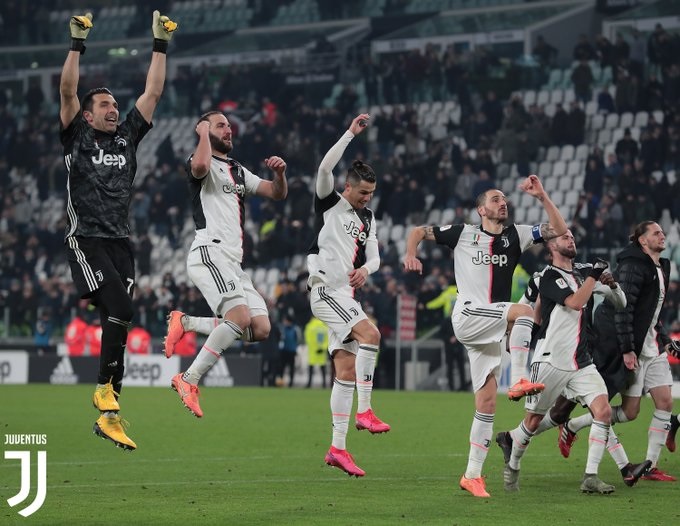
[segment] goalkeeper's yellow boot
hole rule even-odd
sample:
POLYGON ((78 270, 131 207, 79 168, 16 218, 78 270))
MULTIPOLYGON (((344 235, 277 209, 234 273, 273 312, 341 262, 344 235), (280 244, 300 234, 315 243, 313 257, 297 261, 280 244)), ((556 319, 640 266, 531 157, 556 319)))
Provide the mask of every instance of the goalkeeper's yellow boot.
POLYGON ((125 428, 129 427, 129 423, 121 418, 117 413, 112 416, 107 416, 103 413, 95 423, 93 429, 94 434, 104 439, 112 441, 116 446, 126 450, 135 450, 138 446, 125 434, 125 428))
POLYGON ((106 411, 119 411, 120 407, 117 398, 118 394, 114 390, 111 382, 103 385, 98 385, 95 390, 93 397, 93 403, 94 407, 103 412, 106 411))

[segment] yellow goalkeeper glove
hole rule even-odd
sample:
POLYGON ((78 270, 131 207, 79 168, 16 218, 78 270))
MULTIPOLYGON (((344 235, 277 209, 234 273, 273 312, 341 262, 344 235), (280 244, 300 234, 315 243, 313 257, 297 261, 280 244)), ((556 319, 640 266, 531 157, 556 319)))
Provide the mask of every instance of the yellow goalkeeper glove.
POLYGON ((154 44, 153 51, 166 53, 168 44, 171 39, 174 32, 178 29, 178 24, 165 15, 161 15, 159 11, 155 10, 153 14, 152 30, 154 38, 154 44))
POLYGON ((71 40, 71 50, 78 51, 82 54, 85 52, 84 42, 88 35, 90 30, 93 26, 92 19, 92 13, 89 12, 84 15, 79 15, 71 17, 69 25, 71 40))

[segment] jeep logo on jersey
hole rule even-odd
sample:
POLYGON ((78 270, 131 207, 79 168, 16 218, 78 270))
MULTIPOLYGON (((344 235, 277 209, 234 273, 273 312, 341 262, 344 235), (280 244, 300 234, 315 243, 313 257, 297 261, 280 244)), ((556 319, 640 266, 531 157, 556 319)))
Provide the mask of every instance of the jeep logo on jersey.
POLYGON ((98 156, 92 156, 92 162, 97 165, 112 166, 118 166, 120 169, 126 165, 127 163, 125 156, 121 154, 116 155, 110 154, 104 154, 104 151, 100 149, 98 156))
POLYGON ((241 184, 236 184, 232 182, 227 182, 222 186, 223 192, 228 194, 233 193, 237 194, 240 196, 245 196, 245 185, 241 184))
POLYGON ((507 255, 503 254, 495 254, 493 255, 485 254, 481 251, 478 251, 477 255, 472 259, 472 263, 476 265, 489 265, 489 264, 501 266, 506 266, 508 263, 508 259, 507 255))
POLYGON ((346 232, 352 237, 356 239, 363 245, 365 244, 368 236, 366 232, 361 230, 359 226, 355 224, 352 220, 349 225, 344 225, 346 232))

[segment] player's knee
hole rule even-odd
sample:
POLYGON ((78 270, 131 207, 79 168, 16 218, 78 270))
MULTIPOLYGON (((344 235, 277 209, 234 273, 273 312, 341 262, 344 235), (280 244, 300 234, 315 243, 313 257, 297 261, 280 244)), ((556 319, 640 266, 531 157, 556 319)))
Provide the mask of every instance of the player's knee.
POLYGON ((253 341, 260 341, 264 340, 268 338, 271 330, 271 324, 267 319, 266 323, 258 323, 252 322, 250 326, 253 341))
POLYGON ((114 307, 109 310, 109 316, 125 322, 131 322, 134 316, 134 310, 133 306, 132 301, 128 299, 127 301, 121 301, 117 303, 114 307))
POLYGON ((611 408, 608 404, 597 408, 597 410, 593 410, 593 419, 602 422, 611 422, 611 408))

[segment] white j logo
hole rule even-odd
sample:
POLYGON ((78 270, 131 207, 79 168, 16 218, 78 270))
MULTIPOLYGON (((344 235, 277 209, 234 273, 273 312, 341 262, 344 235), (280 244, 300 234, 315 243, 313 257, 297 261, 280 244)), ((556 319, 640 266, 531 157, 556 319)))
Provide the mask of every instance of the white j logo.
MULTIPOLYGON (((5 459, 17 459, 21 460, 21 484, 19 493, 6 500, 11 508, 26 500, 29 495, 31 484, 30 461, 31 451, 5 451, 4 456, 5 459)), ((47 491, 46 485, 47 473, 47 451, 37 451, 37 473, 38 479, 36 496, 31 504, 19 512, 22 516, 27 517, 37 511, 43 504, 45 500, 47 491)))

